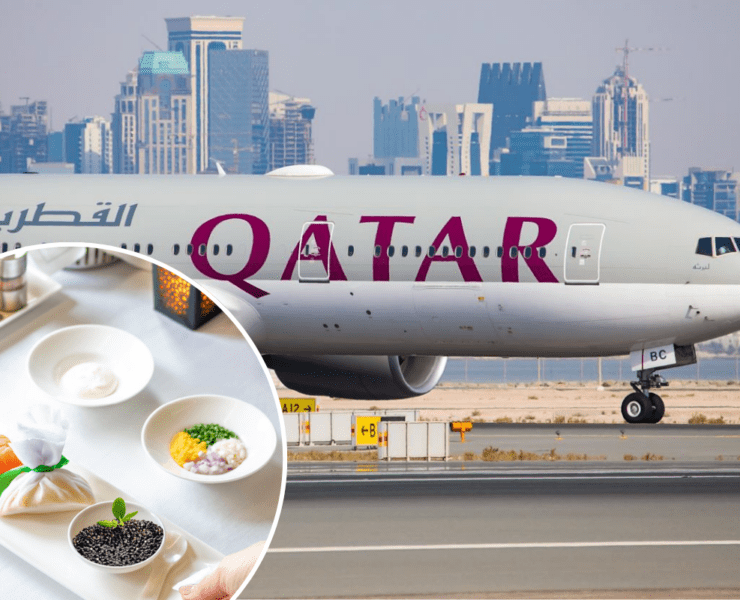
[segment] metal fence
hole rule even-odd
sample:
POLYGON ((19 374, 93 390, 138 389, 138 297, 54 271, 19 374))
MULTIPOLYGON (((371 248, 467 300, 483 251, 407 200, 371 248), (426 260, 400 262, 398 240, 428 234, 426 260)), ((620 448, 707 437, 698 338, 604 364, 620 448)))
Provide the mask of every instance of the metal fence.
MULTIPOLYGON (((628 382, 636 378, 636 374, 631 369, 629 356, 609 358, 568 358, 508 359, 450 358, 441 381, 453 383, 487 383, 576 382, 597 382, 601 381, 628 382)), ((696 364, 665 370, 666 379, 681 380, 715 380, 740 381, 740 356, 721 357, 699 358, 696 364)))

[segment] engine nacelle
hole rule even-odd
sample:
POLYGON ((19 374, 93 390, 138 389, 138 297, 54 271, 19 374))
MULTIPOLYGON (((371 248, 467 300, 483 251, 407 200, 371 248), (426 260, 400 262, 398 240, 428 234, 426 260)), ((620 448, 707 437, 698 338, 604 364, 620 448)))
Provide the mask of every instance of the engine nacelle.
POLYGON ((293 390, 309 395, 324 395, 349 399, 384 400, 407 398, 422 395, 432 390, 438 383, 445 369, 447 358, 430 356, 353 356, 349 355, 303 356, 286 356, 268 355, 263 357, 268 367, 274 370, 282 383, 293 390))

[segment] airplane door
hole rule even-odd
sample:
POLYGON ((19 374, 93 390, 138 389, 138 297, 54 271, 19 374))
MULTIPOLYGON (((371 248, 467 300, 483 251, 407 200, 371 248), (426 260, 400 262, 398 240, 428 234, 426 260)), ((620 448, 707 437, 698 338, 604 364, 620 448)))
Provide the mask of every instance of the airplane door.
POLYGON ((571 224, 566 243, 564 280, 566 284, 598 284, 600 275, 600 257, 602 242, 605 230, 605 224, 571 224))
POLYGON ((330 279, 332 239, 334 226, 334 222, 322 221, 314 221, 303 224, 298 252, 298 278, 300 282, 328 282, 330 279))

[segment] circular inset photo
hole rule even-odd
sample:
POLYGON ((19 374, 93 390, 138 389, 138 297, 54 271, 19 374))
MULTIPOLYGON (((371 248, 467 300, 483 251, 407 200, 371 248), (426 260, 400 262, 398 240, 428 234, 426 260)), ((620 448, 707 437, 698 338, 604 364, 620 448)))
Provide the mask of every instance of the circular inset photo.
POLYGON ((49 576, 38 584, 48 596, 106 600, 133 598, 180 599, 180 587, 197 584, 227 568, 245 582, 251 578, 268 547, 282 506, 286 466, 285 433, 275 386, 261 356, 235 317, 201 286, 167 266, 113 247, 54 243, 0 254, 0 481, 0 559, 21 571, 37 569, 49 576))

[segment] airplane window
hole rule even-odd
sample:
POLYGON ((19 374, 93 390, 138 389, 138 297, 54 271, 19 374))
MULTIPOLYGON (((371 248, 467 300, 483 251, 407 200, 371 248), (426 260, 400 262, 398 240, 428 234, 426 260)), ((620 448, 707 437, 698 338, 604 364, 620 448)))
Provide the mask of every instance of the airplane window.
POLYGON ((509 250, 509 254, 510 258, 516 258, 518 253, 518 247, 514 246, 511 246, 509 250))
POLYGON ((532 248, 530 247, 525 247, 523 253, 524 258, 527 259, 531 257, 532 253, 532 248))
POLYGON ((738 237, 734 238, 735 244, 738 249, 740 249, 740 238, 736 238, 738 237))
POLYGON ((488 246, 484 246, 483 250, 483 254, 484 258, 487 258, 489 256, 490 250, 488 246))
POLYGON ((7 251, 8 249, 8 245, 5 241, 2 245, 2 251, 3 253, 7 251))
POLYGON ((443 257, 447 257, 449 253, 449 247, 445 246, 443 246, 442 249, 442 255, 443 257))
POLYGON ((470 246, 469 249, 469 255, 471 258, 475 257, 476 253, 476 247, 474 246, 470 246))
POLYGON ((21 248, 22 247, 21 243, 17 242, 14 247, 16 250, 21 248))
POLYGON ((463 250, 462 246, 457 246, 455 249, 455 256, 458 258, 462 257, 463 251, 463 250))
POLYGON ((498 258, 502 258, 503 256, 503 247, 498 247, 496 252, 498 258))
POLYGON ((544 247, 540 247, 538 250, 538 255, 540 258, 544 258, 546 255, 546 248, 544 247))
POLYGON ((140 252, 141 247, 139 243, 135 243, 133 248, 134 252, 140 252))
POLYGON ((206 245, 204 244, 200 244, 198 250, 198 252, 200 256, 204 256, 206 253, 206 245))
POLYGON ((422 253, 422 249, 421 246, 416 246, 415 252, 415 256, 418 257, 420 257, 422 253))
POLYGON ((380 245, 376 245, 374 251, 374 253, 375 257, 379 257, 381 253, 381 247, 380 245))
POLYGON ((303 249, 303 256, 308 256, 309 254, 309 246, 307 243, 303 249))
POLYGON ((174 244, 173 247, 173 253, 175 256, 179 255, 180 249, 180 248, 179 244, 174 244))
POLYGON ((408 254, 408 246, 403 245, 405 246, 402 247, 401 253, 403 257, 406 257, 408 254))
POLYGON ((430 246, 428 252, 428 256, 430 257, 434 257, 435 253, 436 250, 434 246, 430 246))
POLYGON ((727 237, 718 237, 715 239, 716 255, 718 256, 732 252, 736 251, 731 238, 727 237))
POLYGON ((193 251, 193 247, 192 244, 188 244, 187 249, 187 254, 188 256, 192 255, 193 251))
POLYGON ((392 245, 388 247, 388 256, 391 257, 394 255, 395 251, 394 246, 393 247, 392 245))
POLYGON ((152 244, 148 244, 147 247, 147 254, 150 255, 153 253, 153 246, 152 244))
POLYGON ((215 244, 213 248, 213 252, 214 256, 217 256, 219 254, 220 250, 220 248, 218 244, 215 244))
POLYGON ((230 244, 228 244, 226 248, 226 252, 227 256, 230 256, 232 254, 233 250, 233 246, 230 244))
POLYGON ((703 238, 699 238, 696 249, 696 254, 708 256, 712 256, 712 238, 707 237, 703 238))
POLYGON ((127 245, 126 243, 122 243, 121 246, 122 249, 127 249, 127 245))
POLYGON ((354 247, 353 245, 349 245, 348 248, 348 256, 353 256, 354 252, 354 247))

